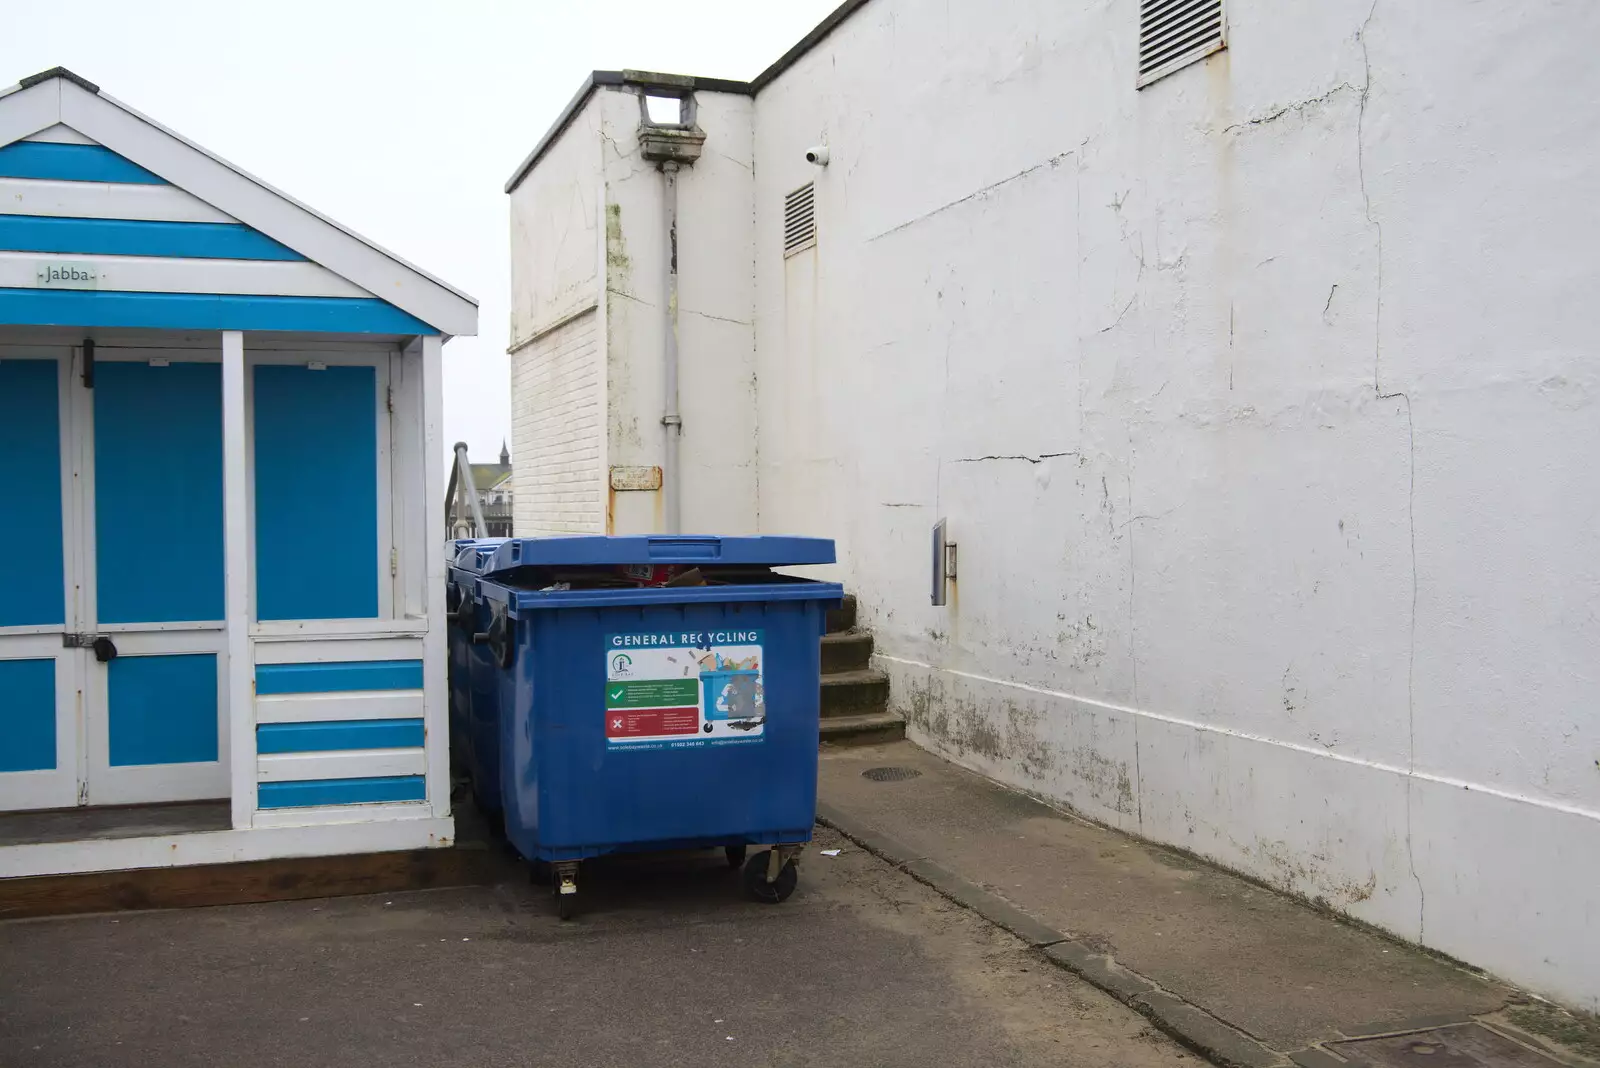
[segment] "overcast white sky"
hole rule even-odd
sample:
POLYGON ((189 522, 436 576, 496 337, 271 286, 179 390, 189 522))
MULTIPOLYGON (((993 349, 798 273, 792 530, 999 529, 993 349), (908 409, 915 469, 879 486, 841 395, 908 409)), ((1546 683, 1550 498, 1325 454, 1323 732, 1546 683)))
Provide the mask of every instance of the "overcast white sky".
POLYGON ((75 0, 63 3, 9 3, 0 35, 0 85, 57 65, 70 68, 114 96, 479 299, 480 335, 453 340, 445 349, 446 441, 465 440, 475 460, 488 461, 509 433, 507 204, 501 186, 592 70, 630 68, 746 79, 754 76, 820 21, 839 0, 607 0, 229 0, 75 0))

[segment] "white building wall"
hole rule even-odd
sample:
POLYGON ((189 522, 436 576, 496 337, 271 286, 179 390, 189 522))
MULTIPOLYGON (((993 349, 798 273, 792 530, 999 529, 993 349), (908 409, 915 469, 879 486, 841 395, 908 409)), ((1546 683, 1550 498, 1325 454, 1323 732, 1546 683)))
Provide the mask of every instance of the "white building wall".
POLYGON ((605 444, 600 413, 604 407, 602 275, 602 220, 601 107, 593 98, 510 197, 512 310, 510 355, 512 403, 513 529, 518 536, 605 532, 605 444))
POLYGON ((512 354, 513 440, 513 529, 518 537, 605 533, 606 516, 603 433, 604 384, 602 374, 599 315, 593 308, 544 333, 512 354))
MULTIPOLYGON (((664 380, 666 266, 663 175, 639 150, 640 100, 636 86, 598 89, 512 194, 513 362, 513 455, 516 528, 520 535, 575 532, 639 533, 664 530, 663 491, 610 490, 610 468, 660 468, 665 461, 664 380)), ((752 101, 745 95, 698 91, 697 124, 708 134, 702 159, 678 174, 680 283, 678 306, 683 523, 688 532, 747 533, 756 530, 753 177, 752 101)))
POLYGON ((1600 1003, 1600 729, 1589 694, 1600 653, 1600 542, 1594 300, 1600 71, 1584 61, 1600 11, 1550 0, 1396 4, 1333 0, 1315 7, 1229 0, 1229 51, 1135 92, 1137 4, 874 1, 759 93, 755 115, 756 322, 760 527, 832 535, 918 741, 1123 829, 1186 848, 1592 1010, 1600 1003), (782 195, 810 178, 817 180, 818 247, 785 260, 780 247, 782 195), (928 607, 927 530, 943 515, 961 549, 949 608, 928 607), (833 149, 826 171, 804 163, 803 150, 821 140, 833 149))

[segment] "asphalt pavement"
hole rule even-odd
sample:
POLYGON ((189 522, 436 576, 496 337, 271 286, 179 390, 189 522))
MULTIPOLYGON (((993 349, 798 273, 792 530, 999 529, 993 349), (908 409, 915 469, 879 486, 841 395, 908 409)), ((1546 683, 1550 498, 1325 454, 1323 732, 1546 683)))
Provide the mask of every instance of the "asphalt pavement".
POLYGON ((826 829, 820 829, 792 899, 776 907, 746 901, 720 853, 612 862, 585 872, 582 913, 561 923, 546 890, 529 884, 515 865, 497 886, 368 897, 0 923, 0 1063, 10 1068, 54 1066, 117 1068, 376 1066, 720 1066, 1155 1066, 1200 1064, 1128 1007, 1048 962, 1028 945, 826 829))

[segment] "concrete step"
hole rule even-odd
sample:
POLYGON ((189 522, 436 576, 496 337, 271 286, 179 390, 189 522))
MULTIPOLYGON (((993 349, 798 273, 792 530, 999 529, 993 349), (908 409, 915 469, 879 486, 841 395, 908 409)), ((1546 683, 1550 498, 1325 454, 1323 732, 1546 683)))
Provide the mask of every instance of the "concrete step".
POLYGON ((848 716, 886 711, 889 694, 889 678, 884 672, 870 669, 824 674, 821 679, 821 715, 824 719, 836 716, 848 716))
POLYGON ((820 744, 831 746, 864 746, 903 740, 905 733, 904 719, 897 715, 886 711, 869 714, 827 717, 821 721, 820 734, 820 744))
POLYGON ((822 640, 821 655, 821 670, 824 675, 834 673, 854 671, 868 668, 873 650, 873 637, 869 634, 852 632, 826 635, 822 640))
POLYGON ((857 618, 857 604, 856 597, 852 594, 845 594, 842 601, 841 607, 827 611, 827 630, 829 634, 841 633, 852 630, 856 626, 857 618))

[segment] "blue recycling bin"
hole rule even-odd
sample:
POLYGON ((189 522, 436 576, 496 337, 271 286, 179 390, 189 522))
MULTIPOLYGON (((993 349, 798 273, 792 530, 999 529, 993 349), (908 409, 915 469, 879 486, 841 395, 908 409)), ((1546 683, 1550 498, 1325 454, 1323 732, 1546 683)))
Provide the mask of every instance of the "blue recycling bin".
POLYGON ((798 849, 810 840, 815 817, 820 697, 820 646, 827 611, 843 599, 840 585, 777 574, 775 567, 834 562, 832 540, 791 537, 596 536, 509 540, 484 564, 478 590, 487 608, 487 647, 498 671, 500 785, 507 838, 528 860, 553 866, 559 906, 565 916, 577 891, 578 861, 610 853, 724 847, 731 863, 743 862, 748 845, 774 846, 745 864, 745 887, 761 901, 780 901, 793 890, 798 849), (623 586, 624 574, 659 577, 692 568, 706 585, 623 586))
MULTIPOLYGON (((448 719, 452 770, 465 774, 468 766, 467 733, 469 667, 467 659, 472 630, 470 600, 463 609, 463 592, 469 582, 458 567, 460 554, 473 543, 472 539, 457 539, 447 545, 446 590, 447 636, 448 719)), ((476 580, 474 576, 471 580, 474 590, 476 580)))
POLYGON ((458 540, 456 557, 447 569, 447 605, 449 611, 448 650, 450 733, 453 766, 462 769, 469 778, 475 796, 491 813, 499 811, 498 764, 498 725, 493 704, 498 695, 492 663, 482 643, 488 620, 487 610, 478 592, 482 567, 506 538, 458 540))

